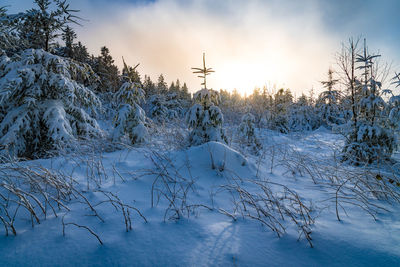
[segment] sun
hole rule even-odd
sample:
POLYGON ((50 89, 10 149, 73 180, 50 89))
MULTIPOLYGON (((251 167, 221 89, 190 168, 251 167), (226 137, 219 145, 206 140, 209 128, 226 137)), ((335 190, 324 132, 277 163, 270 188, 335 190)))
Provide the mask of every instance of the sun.
POLYGON ((231 92, 235 89, 242 95, 250 95, 253 91, 255 87, 261 87, 273 84, 281 84, 284 79, 284 72, 279 64, 271 64, 259 62, 239 61, 230 61, 222 64, 218 64, 217 75, 216 75, 210 79, 215 79, 214 85, 218 88, 226 89, 231 92))

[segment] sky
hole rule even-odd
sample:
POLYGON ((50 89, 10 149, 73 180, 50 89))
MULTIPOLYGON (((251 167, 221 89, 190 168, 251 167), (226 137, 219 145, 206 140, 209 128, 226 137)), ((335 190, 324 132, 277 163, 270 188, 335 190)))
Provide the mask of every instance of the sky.
MULTIPOLYGON (((289 88, 298 96, 302 93, 307 93, 312 87, 317 94, 321 89, 320 81, 324 80, 329 67, 336 68, 335 55, 340 51, 342 43, 353 37, 366 37, 370 51, 377 52, 383 55, 382 60, 392 63, 393 71, 400 71, 400 20, 397 14, 400 9, 400 1, 394 0, 305 0, 301 1, 291 0, 153 0, 69 0, 71 8, 80 10, 79 16, 85 19, 82 27, 75 25, 79 40, 86 45, 91 53, 98 55, 101 46, 107 45, 117 65, 122 66, 122 55, 130 66, 140 63, 139 71, 142 75, 147 74, 155 81, 161 72, 168 82, 179 78, 181 82, 186 81, 192 93, 201 88, 201 80, 192 74, 191 67, 200 67, 202 63, 202 54, 206 52, 206 64, 217 72, 208 77, 207 86, 215 89, 236 89, 243 94, 250 94, 255 86, 261 87, 267 85, 269 89, 285 87, 289 88)), ((1 6, 8 6, 9 12, 14 13, 33 7, 32 0, 0 0, 1 6)))

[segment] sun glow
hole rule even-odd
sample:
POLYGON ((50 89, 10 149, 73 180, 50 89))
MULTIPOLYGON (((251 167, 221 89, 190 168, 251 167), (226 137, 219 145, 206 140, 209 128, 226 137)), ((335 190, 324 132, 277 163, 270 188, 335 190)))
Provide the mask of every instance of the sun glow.
MULTIPOLYGON (((122 67, 122 55, 129 64, 140 63, 139 71, 142 75, 147 74, 156 82, 161 72, 168 82, 175 81, 178 77, 181 82, 186 82, 192 93, 202 88, 200 79, 192 73, 191 67, 200 65, 204 51, 207 56, 207 66, 212 67, 216 72, 207 78, 207 87, 217 90, 224 89, 231 91, 236 88, 240 93, 249 95, 257 87, 268 85, 289 88, 294 91, 307 91, 321 80, 331 63, 332 54, 336 49, 336 43, 321 33, 317 17, 308 15, 303 19, 299 14, 283 20, 277 14, 273 14, 267 4, 248 2, 240 11, 228 9, 221 13, 210 9, 196 1, 188 1, 184 6, 173 0, 165 0, 142 6, 114 6, 111 18, 106 22, 97 13, 94 21, 85 27, 86 34, 79 34, 95 55, 100 45, 108 46, 117 64, 122 67), (301 18, 303 22, 300 27, 298 22, 301 18)), ((225 8, 225 4, 220 4, 225 8)))
POLYGON ((264 86, 271 87, 272 85, 283 86, 284 76, 283 72, 279 64, 270 64, 257 62, 233 61, 222 63, 216 76, 211 78, 216 80, 215 84, 219 84, 221 88, 231 91, 235 89, 242 95, 247 95, 251 94, 255 87, 261 88, 264 86))

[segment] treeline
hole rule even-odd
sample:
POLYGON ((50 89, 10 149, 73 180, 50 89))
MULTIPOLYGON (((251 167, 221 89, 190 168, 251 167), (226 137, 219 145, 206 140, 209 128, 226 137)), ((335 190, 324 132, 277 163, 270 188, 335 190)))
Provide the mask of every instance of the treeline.
MULTIPOLYGON (((145 141, 150 130, 169 123, 186 121, 189 132, 187 140, 189 145, 195 145, 210 141, 228 142, 223 127, 227 124, 241 129, 243 138, 256 150, 260 148, 254 128, 267 128, 285 133, 296 131, 308 131, 324 126, 343 134, 346 140, 342 156, 344 160, 358 164, 362 162, 372 163, 378 160, 389 160, 392 153, 397 147, 397 136, 400 118, 399 99, 389 88, 383 88, 382 81, 389 77, 388 85, 400 86, 400 76, 379 62, 380 55, 370 53, 366 42, 350 39, 337 56, 336 70, 329 68, 326 80, 321 82, 322 91, 317 97, 302 95, 295 99, 289 89, 282 89, 272 92, 265 87, 261 89, 257 88, 248 97, 242 97, 235 91, 231 93, 224 90, 218 92, 205 87, 191 97, 188 87, 177 80, 168 85, 161 74, 155 83, 147 76, 142 77, 138 70, 139 64, 131 66, 124 61, 122 70, 116 66, 108 48, 102 47, 98 56, 90 55, 85 45, 78 41, 72 26, 80 21, 76 10, 71 9, 65 0, 35 0, 35 8, 16 14, 8 14, 6 8, 0 8, 0 151, 2 156, 39 157, 68 144, 73 140, 105 137, 116 142, 129 142, 133 144, 145 141), (98 120, 113 121, 113 130, 104 130, 99 125, 98 120)), ((196 68, 204 77, 209 74, 204 61, 204 69, 196 68)))

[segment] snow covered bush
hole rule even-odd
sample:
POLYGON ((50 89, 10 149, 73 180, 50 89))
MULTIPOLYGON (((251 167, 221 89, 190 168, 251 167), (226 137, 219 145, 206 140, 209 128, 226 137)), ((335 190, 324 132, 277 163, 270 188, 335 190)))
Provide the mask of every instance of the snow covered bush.
POLYGON ((152 118, 157 121, 160 122, 177 118, 182 112, 182 107, 179 100, 176 98, 178 97, 176 93, 171 93, 166 95, 162 94, 157 94, 150 97, 150 102, 151 106, 150 110, 152 118))
POLYGON ((44 154, 48 150, 80 137, 90 138, 88 137, 98 136, 101 132, 95 119, 90 116, 87 110, 100 106, 100 102, 93 92, 87 86, 96 81, 97 77, 88 65, 76 62, 69 59, 53 55, 40 49, 29 49, 10 57, 3 55, 0 59, 0 143, 2 147, 1 153, 13 156, 34 157, 44 154))
POLYGON ((272 103, 271 111, 266 115, 269 122, 267 126, 273 130, 277 130, 283 133, 288 133, 290 130, 288 126, 288 115, 289 109, 293 103, 293 97, 290 90, 279 89, 277 93, 274 96, 273 105, 272 103))
POLYGON ((223 120, 223 115, 218 106, 220 99, 218 92, 211 89, 205 89, 205 88, 196 92, 193 98, 195 103, 189 110, 186 116, 186 120, 191 131, 189 135, 189 141, 191 145, 199 145, 211 141, 223 142, 227 143, 227 139, 222 128, 223 120))
POLYGON ((262 147, 262 145, 256 136, 255 131, 255 119, 254 115, 249 112, 244 115, 243 114, 242 120, 239 126, 239 135, 244 143, 246 145, 252 148, 256 154, 262 147))
POLYGON ((369 164, 376 161, 383 161, 388 160, 393 152, 396 142, 393 135, 390 130, 384 128, 376 125, 361 124, 357 129, 356 133, 350 135, 343 150, 343 160, 348 161, 357 165, 361 163, 367 163, 369 164))
POLYGON ((167 117, 168 111, 168 110, 165 104, 165 96, 163 95, 155 94, 157 95, 152 95, 149 100, 149 101, 151 105, 150 112, 152 118, 157 121, 163 121, 163 119, 167 117))
POLYGON ((291 131, 309 131, 314 130, 321 125, 320 120, 316 112, 314 107, 308 102, 306 96, 302 95, 297 101, 297 102, 291 105, 288 111, 287 122, 287 128, 291 131))
POLYGON ((147 130, 145 124, 145 120, 146 118, 144 110, 139 106, 139 102, 144 99, 144 92, 142 89, 140 84, 133 82, 125 81, 121 87, 116 93, 115 96, 118 103, 119 103, 118 112, 115 117, 114 122, 115 130, 114 128, 113 139, 114 141, 118 141, 127 134, 132 144, 133 144, 145 141, 147 134, 147 130))

